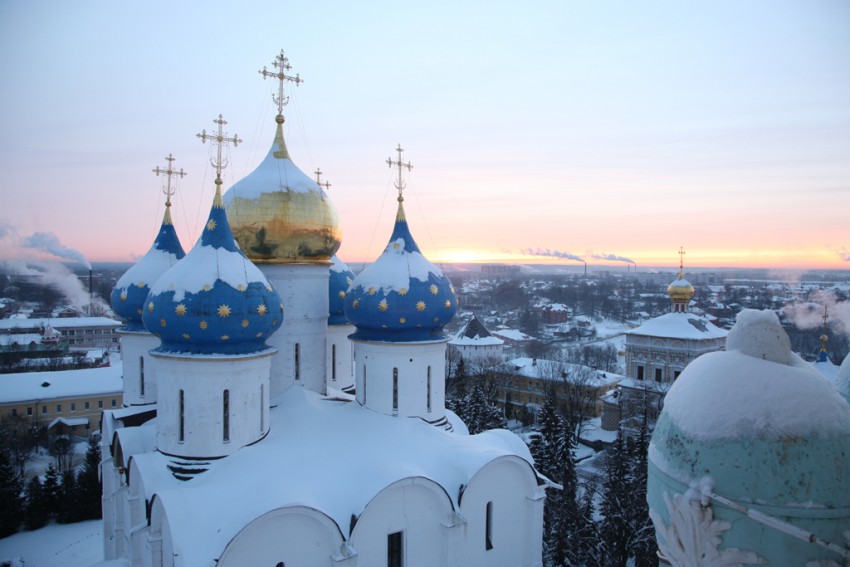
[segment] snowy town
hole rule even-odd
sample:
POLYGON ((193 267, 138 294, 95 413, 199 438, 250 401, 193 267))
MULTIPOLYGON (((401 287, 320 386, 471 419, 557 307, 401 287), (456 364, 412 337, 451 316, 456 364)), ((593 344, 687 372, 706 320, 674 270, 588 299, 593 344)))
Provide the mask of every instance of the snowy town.
MULTIPOLYGON (((432 6, 418 14, 413 24, 452 32, 405 50, 402 30, 355 66, 333 66, 368 43, 370 18, 345 18, 334 27, 356 38, 319 37, 335 49, 324 64, 303 65, 296 50, 275 48, 258 61, 214 37, 215 81, 185 95, 171 79, 147 97, 152 107, 170 98, 175 105, 153 120, 138 101, 86 119, 110 129, 120 113, 128 140, 150 128, 166 146, 144 167, 104 151, 96 178, 116 170, 107 199, 81 198, 72 231, 8 201, 16 217, 0 217, 0 567, 715 567, 739 565, 850 566, 850 252, 841 244, 847 222, 817 246, 802 243, 815 224, 785 170, 759 182, 751 169, 782 144, 785 122, 717 168, 710 152, 689 148, 675 113, 702 118, 704 102, 685 110, 663 100, 673 128, 651 145, 639 130, 656 121, 637 101, 680 91, 665 75, 626 65, 628 81, 603 79, 606 64, 563 51, 555 61, 579 60, 578 68, 539 64, 547 81, 566 81, 497 100, 448 86, 462 76, 482 82, 520 67, 509 51, 489 45, 490 35, 531 34, 517 44, 545 58, 589 19, 608 14, 587 29, 623 35, 606 7, 547 7, 565 18, 547 32, 528 31, 513 20, 531 14, 494 4, 490 10, 466 12, 467 30, 432 6), (383 81, 358 103, 326 75, 381 82, 381 58, 396 74, 429 75, 435 90, 391 92, 383 81), (375 150, 361 133, 388 127, 401 141, 337 167, 331 183, 313 157, 375 150), (408 146, 426 116, 470 123, 408 146), (479 39, 438 59, 446 77, 419 57, 471 33, 479 39), (558 146, 562 134, 583 124, 584 106, 600 112, 574 142, 558 146), (334 122, 359 124, 344 135, 308 114, 335 115, 334 122), (748 181, 782 202, 781 215, 764 197, 750 198, 748 181), (572 88, 579 67, 599 89, 572 88), (201 124, 185 109, 216 104, 201 124), (232 93, 253 88, 263 97, 252 105, 232 93), (619 162, 608 163, 611 140, 623 141, 619 162), (248 145, 240 135, 249 115, 257 124, 248 145), (467 68, 477 51, 487 52, 487 67, 467 68), (491 168, 506 158, 515 161, 505 176, 491 168), (186 190, 184 165, 201 191, 186 190), (531 112, 555 92, 547 114, 531 112), (506 20, 481 36, 494 13, 506 20), (454 147, 442 163, 431 158, 446 146, 454 147), (497 136, 518 140, 496 152, 497 136), (381 188, 369 176, 374 168, 387 179, 381 188), (144 233, 144 249, 126 244, 144 233), (682 162, 680 147, 698 160, 682 162), (393 106, 403 97, 420 104, 393 106)), ((678 56, 661 19, 637 42, 652 58, 678 56)), ((792 145, 822 169, 839 150, 818 148, 811 135, 792 145)), ((743 135, 704 118, 712 151, 743 135)), ((17 4, 0 8, 0 21, 43 21, 17 4)), ((132 60, 138 82, 154 82, 143 59, 171 62, 171 52, 132 60)), ((824 226, 847 208, 817 195, 824 226)), ((264 43, 251 26, 234 26, 233 43, 264 43)), ((45 149, 42 161, 67 161, 70 172, 94 167, 45 149)), ((704 61, 688 57, 676 80, 700 75, 704 61)), ((214 57, 183 47, 173 51, 194 65, 214 57)), ((818 99, 817 133, 828 129, 830 105, 818 99)), ((846 176, 826 182, 829 198, 846 194, 846 176)), ((833 30, 832 20, 819 12, 811 28, 833 30)), ((743 112, 749 129, 769 115, 743 112)), ((339 6, 323 15, 331 21, 352 8, 339 6)), ((772 6, 746 15, 759 25, 772 6)), ((119 79, 127 93, 144 90, 119 79)), ((111 22, 93 36, 123 27, 111 22)), ((242 9, 225 18, 244 23, 242 9)), ((84 97, 100 101, 93 85, 84 97)), ((114 54, 98 44, 98 58, 114 54)), ((25 192, 15 180, 14 200, 25 192)), ((734 33, 749 42, 749 28, 734 33)))

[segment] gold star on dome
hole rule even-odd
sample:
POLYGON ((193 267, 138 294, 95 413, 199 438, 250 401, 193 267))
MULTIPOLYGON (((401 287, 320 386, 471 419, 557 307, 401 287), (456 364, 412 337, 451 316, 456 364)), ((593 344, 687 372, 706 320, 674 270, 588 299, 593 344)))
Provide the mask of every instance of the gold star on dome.
POLYGON ((425 302, 420 300, 420 301, 417 302, 416 307, 417 311, 424 311, 426 308, 426 304, 425 302))
POLYGON ((160 322, 160 323, 162 327, 166 327, 167 324, 165 319, 161 319, 160 322))
POLYGON ((408 289, 406 288, 402 288, 398 290, 399 295, 405 296, 408 292, 408 289))
POLYGON ((205 330, 208 328, 208 324, 207 321, 203 321, 203 319, 199 324, 200 329, 205 330))
POLYGON ((215 229, 217 227, 217 223, 212 219, 210 219, 207 224, 206 226, 207 230, 211 231, 215 229))
POLYGON ((138 315, 142 315, 143 312, 142 309, 137 309, 137 313, 138 315))
POLYGON ((350 286, 353 282, 354 281, 350 278, 346 278, 346 284, 350 286))
POLYGON ((148 306, 148 312, 153 312, 154 310, 154 303, 152 302, 150 302, 148 306))
POLYGON ((126 301, 127 297, 127 296, 126 292, 122 292, 120 296, 120 300, 122 301, 126 301))
POLYGON ((396 243, 393 243, 393 248, 397 250, 400 246, 398 242, 394 242, 396 243))
POLYGON ((256 335, 257 338, 262 337, 263 333, 264 332, 257 332, 256 335))
POLYGON ((225 304, 223 304, 218 307, 217 312, 218 316, 222 317, 226 317, 230 316, 231 312, 231 310, 229 306, 225 304))
POLYGON ((368 290, 369 295, 373 295, 377 292, 376 291, 374 287, 370 287, 368 290))
POLYGON ((185 304, 181 303, 175 307, 175 313, 179 316, 183 316, 186 314, 187 310, 185 304))
POLYGON ((223 335, 222 337, 221 335, 221 340, 224 341, 230 340, 228 339, 231 338, 227 335, 223 335))
POLYGON ((243 319, 241 324, 243 328, 247 328, 245 327, 249 326, 249 320, 245 319, 243 319))
POLYGON ((260 316, 264 316, 267 312, 267 308, 265 304, 262 304, 257 307, 257 312, 260 316))
POLYGON ((211 289, 211 285, 209 284, 204 284, 202 288, 203 291, 208 291, 211 289))
POLYGON ((446 306, 444 307, 448 309, 451 308, 451 302, 448 300, 446 300, 444 305, 446 306))
POLYGON ((354 309, 358 309, 359 307, 359 299, 355 299, 352 305, 354 309))
POLYGON ((402 324, 406 323, 406 318, 402 317, 399 320, 399 322, 402 324))
POLYGON ((136 281, 135 286, 139 288, 143 288, 147 285, 143 282, 137 282, 136 281))
POLYGON ((273 290, 272 286, 270 284, 266 284, 265 287, 266 290, 270 292, 274 291, 273 290))
POLYGON ((247 288, 245 285, 240 283, 236 287, 237 290, 241 292, 244 292, 247 288))
POLYGON ((430 285, 429 290, 431 294, 436 295, 438 294, 438 289, 436 285, 435 284, 431 284, 433 285, 430 285))
POLYGON ((435 323, 438 323, 439 321, 439 317, 437 317, 435 316, 433 320, 434 320, 435 323))
POLYGON ((388 309, 388 304, 385 298, 378 303, 378 309, 383 312, 387 311, 388 309))
POLYGON ((341 299, 344 299, 346 295, 346 292, 344 291, 340 291, 339 290, 338 295, 341 299))
POLYGON ((187 333, 183 333, 182 336, 185 340, 189 340, 190 339, 190 335, 187 333))

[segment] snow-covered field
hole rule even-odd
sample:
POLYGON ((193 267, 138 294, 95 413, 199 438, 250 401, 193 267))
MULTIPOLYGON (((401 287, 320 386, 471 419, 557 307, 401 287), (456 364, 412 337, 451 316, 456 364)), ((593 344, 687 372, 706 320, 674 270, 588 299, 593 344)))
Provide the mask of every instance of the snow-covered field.
POLYGON ((0 539, 0 563, 11 560, 12 567, 90 567, 97 564, 102 567, 110 566, 119 567, 122 562, 103 562, 102 533, 102 520, 93 520, 73 524, 51 524, 39 530, 31 531, 23 531, 15 535, 0 539), (18 557, 18 562, 13 561, 18 557))

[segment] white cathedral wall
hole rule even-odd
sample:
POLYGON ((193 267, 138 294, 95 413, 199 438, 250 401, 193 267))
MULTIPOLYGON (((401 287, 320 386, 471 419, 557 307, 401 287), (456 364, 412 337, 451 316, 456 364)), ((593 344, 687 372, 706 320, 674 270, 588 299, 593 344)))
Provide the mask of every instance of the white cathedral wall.
POLYGON ((327 337, 327 355, 326 362, 327 376, 326 381, 327 385, 341 390, 354 385, 352 341, 347 337, 355 331, 354 325, 347 325, 329 325, 327 337))
POLYGON ((330 566, 340 564, 331 560, 338 552, 343 543, 342 535, 337 525, 328 517, 315 509, 299 506, 276 509, 257 518, 239 532, 227 546, 217 562, 217 567, 274 566, 282 562, 287 566, 330 566))
POLYGON ((543 509, 545 498, 543 489, 538 487, 535 474, 530 465, 519 457, 505 456, 496 459, 483 467, 470 481, 461 498, 460 511, 466 521, 466 539, 463 552, 456 565, 486 565, 490 567, 511 566, 540 567, 542 563, 543 509), (486 549, 486 523, 488 502, 492 503, 491 549, 486 549))
POLYGON ((357 401, 368 408, 385 414, 421 418, 432 423, 445 418, 445 361, 446 341, 411 343, 387 343, 358 341, 353 342, 354 357, 357 363, 355 372, 357 401), (394 370, 397 370, 398 380, 397 409, 394 409, 394 370), (430 372, 430 405, 428 390, 430 372))
POLYGON ((450 499, 442 488, 432 481, 421 477, 413 477, 396 482, 384 489, 369 502, 359 517, 350 538, 351 545, 357 553, 357 566, 387 565, 388 534, 403 531, 402 541, 403 559, 402 564, 406 567, 420 567, 476 565, 472 563, 463 564, 451 561, 448 555, 446 527, 452 524, 452 507, 450 499))
POLYGON ((281 298, 285 317, 281 328, 268 339, 266 343, 278 350, 272 362, 271 385, 271 396, 275 397, 283 393, 297 381, 301 385, 321 394, 325 394, 325 357, 328 326, 329 306, 328 290, 329 274, 328 264, 262 264, 258 266, 281 298), (296 357, 296 344, 298 353, 296 357))
POLYGON ((117 332, 120 338, 120 351, 123 368, 123 402, 125 406, 132 406, 157 403, 157 385, 156 372, 149 351, 160 346, 160 340, 150 333, 121 331, 120 328, 117 332), (144 373, 144 385, 142 388, 142 369, 144 373))
POLYGON ((259 354, 240 356, 203 357, 166 355, 154 352, 153 357, 160 375, 170 377, 160 385, 157 409, 157 449, 166 454, 192 458, 211 458, 229 455, 242 447, 261 439, 268 430, 269 373, 273 351, 269 350, 259 354), (224 390, 229 391, 229 440, 224 438, 224 390), (181 393, 183 402, 182 419, 180 406, 181 393))

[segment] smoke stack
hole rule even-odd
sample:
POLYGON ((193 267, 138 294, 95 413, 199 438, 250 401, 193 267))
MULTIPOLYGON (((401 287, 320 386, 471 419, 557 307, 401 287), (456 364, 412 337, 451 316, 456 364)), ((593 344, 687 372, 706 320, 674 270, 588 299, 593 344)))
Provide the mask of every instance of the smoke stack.
POLYGON ((89 282, 90 304, 90 312, 92 311, 93 297, 93 273, 91 267, 89 270, 89 282))
POLYGON ((587 264, 588 263, 584 262, 584 273, 585 279, 587 276, 587 264))

